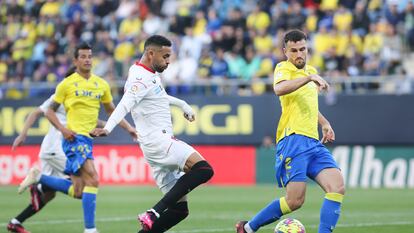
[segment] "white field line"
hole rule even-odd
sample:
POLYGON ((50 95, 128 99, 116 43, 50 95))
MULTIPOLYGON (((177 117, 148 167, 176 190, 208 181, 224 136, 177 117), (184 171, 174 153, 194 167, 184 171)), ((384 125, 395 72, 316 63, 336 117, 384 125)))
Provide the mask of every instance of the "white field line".
MULTIPOLYGON (((337 227, 344 228, 354 228, 376 226, 382 226, 405 225, 414 225, 414 221, 393 221, 391 222, 369 222, 365 223, 345 224, 338 224, 337 227)), ((25 224, 27 225, 52 225, 72 223, 83 223, 83 219, 67 219, 65 220, 58 220, 36 221, 31 221, 25 224)), ((219 228, 201 229, 197 229, 185 230, 183 229, 179 231, 170 231, 170 233, 187 233, 210 232, 223 232, 234 231, 234 227, 230 227, 226 228, 219 228)), ((134 217, 110 217, 106 218, 99 218, 95 220, 98 222, 114 222, 133 221, 137 219, 134 217)), ((319 225, 314 224, 305 226, 308 228, 317 228, 319 225)), ((268 225, 270 226, 263 227, 263 229, 271 229, 275 226, 268 225)), ((8 223, 0 223, 0 227, 5 227, 8 223)))

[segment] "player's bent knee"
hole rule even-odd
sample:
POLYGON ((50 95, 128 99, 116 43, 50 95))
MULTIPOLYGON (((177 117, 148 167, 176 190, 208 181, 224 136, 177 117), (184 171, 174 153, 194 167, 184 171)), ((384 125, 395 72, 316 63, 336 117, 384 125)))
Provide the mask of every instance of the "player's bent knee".
POLYGON ((299 209, 304 203, 305 199, 303 198, 298 198, 292 199, 286 198, 286 201, 289 207, 292 211, 299 209))
POLYGON ((97 174, 92 176, 84 180, 85 186, 98 187, 99 187, 99 177, 97 174))
POLYGON ((51 200, 54 198, 55 198, 56 194, 56 192, 45 192, 44 195, 44 199, 51 200))
POLYGON ((75 187, 74 185, 74 189, 73 198, 80 199, 82 198, 83 190, 84 187, 81 185, 76 185, 75 187))
POLYGON ((77 191, 79 192, 75 191, 74 194, 74 196, 73 197, 77 199, 82 199, 82 196, 83 192, 81 191, 77 191))
POLYGON ((214 175, 214 171, 210 164, 206 161, 204 160, 192 165, 194 166, 190 169, 193 171, 197 171, 196 170, 202 174, 201 179, 202 177, 202 182, 204 183, 211 179, 213 176, 214 175))
POLYGON ((56 194, 56 192, 52 191, 47 191, 49 192, 44 192, 42 196, 43 205, 44 204, 45 204, 49 202, 53 199, 55 198, 56 194))
POLYGON ((326 192, 329 193, 338 193, 344 195, 345 193, 345 186, 342 182, 341 184, 336 184, 328 185, 326 188, 326 192))
POLYGON ((92 179, 90 186, 95 187, 99 187, 99 177, 94 177, 94 179, 92 179))
POLYGON ((344 186, 343 184, 339 186, 335 192, 336 193, 338 193, 344 195, 345 193, 345 184, 344 186))

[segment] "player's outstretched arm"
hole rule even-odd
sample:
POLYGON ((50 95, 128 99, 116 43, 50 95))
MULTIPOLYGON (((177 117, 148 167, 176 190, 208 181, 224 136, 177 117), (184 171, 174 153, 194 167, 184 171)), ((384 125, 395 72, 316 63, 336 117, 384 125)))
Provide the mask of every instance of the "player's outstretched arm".
POLYGON ((175 97, 168 95, 167 95, 170 105, 174 105, 180 107, 184 113, 184 117, 189 121, 191 122, 195 120, 195 114, 193 110, 190 105, 189 105, 184 101, 175 97))
POLYGON ((319 112, 318 113, 318 121, 322 128, 322 132, 323 136, 321 140, 322 144, 323 143, 333 142, 335 139, 335 133, 328 120, 319 112))
POLYGON ((274 91, 277 96, 281 96, 292 93, 301 87, 305 85, 309 82, 311 81, 310 75, 306 77, 304 77, 291 80, 283 80, 279 82, 274 85, 274 91))
POLYGON ((327 81, 325 80, 320 76, 316 74, 314 74, 309 76, 314 83, 318 86, 318 90, 321 91, 328 91, 330 86, 329 85, 327 81))
POLYGON ((15 150, 15 148, 23 144, 25 140, 29 129, 34 123, 43 113, 43 112, 40 108, 36 108, 35 110, 30 113, 26 120, 22 130, 18 137, 16 137, 14 141, 12 146, 12 150, 15 150))
POLYGON ((89 133, 90 136, 93 137, 103 137, 108 135, 109 133, 108 131, 102 128, 96 128, 90 132, 89 133))
POLYGON ((281 96, 292 93, 303 86, 312 81, 318 86, 319 91, 326 90, 328 90, 329 86, 329 84, 322 78, 318 75, 314 74, 309 76, 304 77, 291 80, 283 80, 279 82, 274 85, 274 91, 277 96, 281 96))
MULTIPOLYGON (((92 137, 106 136, 110 134, 110 133, 115 127, 117 125, 123 120, 127 113, 129 113, 132 107, 135 103, 134 96, 131 95, 127 92, 126 92, 117 106, 114 109, 114 105, 112 102, 106 103, 103 104, 106 111, 110 116, 105 125, 103 129, 96 128, 89 133, 92 137)), ((128 123, 127 127, 131 130, 127 132, 131 131, 131 135, 135 140, 136 138, 136 133, 135 129, 131 126, 128 123), (129 128, 128 125, 130 126, 129 128)))
MULTIPOLYGON (((119 121, 120 126, 128 132, 134 140, 137 140, 137 134, 135 128, 130 125, 125 119, 123 119, 125 116, 130 110, 126 109, 124 109, 128 112, 123 111, 123 115, 124 114, 121 120, 122 121, 119 121)), ((113 112, 114 112, 116 108, 112 101, 109 103, 103 104, 107 114, 111 116, 113 112)), ((126 103, 120 103, 121 106, 126 103)))
POLYGON ((103 137, 108 135, 110 133, 106 130, 103 130, 103 129, 107 122, 103 120, 99 119, 98 119, 97 123, 96 128, 89 133, 90 136, 95 137, 103 137))

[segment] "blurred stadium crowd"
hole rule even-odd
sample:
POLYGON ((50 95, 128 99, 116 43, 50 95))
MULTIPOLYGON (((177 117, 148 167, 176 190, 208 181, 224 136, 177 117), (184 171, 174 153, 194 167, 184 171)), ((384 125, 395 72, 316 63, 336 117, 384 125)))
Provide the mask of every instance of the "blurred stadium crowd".
MULTIPOLYGON (((73 49, 79 41, 88 41, 94 47, 94 73, 107 79, 113 86, 115 95, 122 93, 122 84, 127 75, 129 66, 141 56, 143 49, 143 42, 148 35, 157 33, 166 35, 173 41, 175 54, 163 78, 169 92, 175 94, 199 93, 257 95, 271 90, 274 65, 284 59, 281 42, 282 35, 291 28, 300 28, 309 34, 310 54, 309 63, 317 67, 322 74, 330 79, 339 81, 357 76, 371 76, 375 78, 391 75, 405 75, 404 62, 414 48, 414 0, 220 0, 86 0, 82 1, 72 0, 59 1, 53 0, 2 0, 0 4, 0 98, 16 99, 48 95, 53 91, 53 87, 60 81, 71 64, 73 49)), ((346 84, 336 86, 337 90, 378 88, 375 84, 358 83, 346 84)))

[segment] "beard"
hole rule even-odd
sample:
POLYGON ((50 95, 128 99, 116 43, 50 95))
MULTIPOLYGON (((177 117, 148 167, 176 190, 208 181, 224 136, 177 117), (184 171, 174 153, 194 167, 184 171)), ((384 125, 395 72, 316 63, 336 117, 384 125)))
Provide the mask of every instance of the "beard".
POLYGON ((93 66, 82 66, 84 67, 79 67, 79 70, 83 73, 87 73, 91 72, 91 67, 93 66))
POLYGON ((305 67, 306 63, 304 59, 297 59, 294 64, 298 69, 303 69, 305 67))
POLYGON ((166 66, 154 65, 154 70, 159 73, 161 73, 169 66, 166 66))

